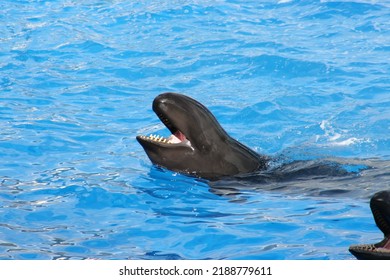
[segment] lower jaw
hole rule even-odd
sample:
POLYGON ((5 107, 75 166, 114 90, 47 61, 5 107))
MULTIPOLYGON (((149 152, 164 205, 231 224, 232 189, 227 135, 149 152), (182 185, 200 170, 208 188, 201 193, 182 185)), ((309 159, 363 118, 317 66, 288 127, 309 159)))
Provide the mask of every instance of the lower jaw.
POLYGON ((374 244, 359 245, 351 246, 348 250, 359 259, 375 259, 390 260, 390 237, 385 237, 381 242, 374 244))

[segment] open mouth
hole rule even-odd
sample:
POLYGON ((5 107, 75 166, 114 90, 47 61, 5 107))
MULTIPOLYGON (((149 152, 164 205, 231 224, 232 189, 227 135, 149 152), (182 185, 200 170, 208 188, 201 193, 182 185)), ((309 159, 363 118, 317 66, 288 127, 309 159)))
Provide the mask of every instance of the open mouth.
POLYGON ((153 134, 148 135, 150 136, 141 135, 139 136, 141 139, 149 141, 158 143, 173 144, 185 144, 189 146, 191 146, 190 141, 186 138, 184 134, 179 131, 177 131, 177 132, 171 135, 167 138, 164 137, 159 135, 153 134))
POLYGON ((370 205, 376 224, 380 230, 384 233, 384 239, 376 244, 372 244, 354 245, 350 246, 349 251, 359 259, 375 259, 390 260, 390 214, 389 210, 390 204, 390 192, 386 191, 381 192, 377 193, 371 198, 370 205))
POLYGON ((359 259, 384 259, 389 260, 390 258, 390 239, 389 237, 385 237, 381 242, 374 244, 370 244, 356 245, 350 246, 349 251, 359 259))
POLYGON ((175 145, 184 145, 188 146, 192 148, 191 143, 183 133, 170 122, 168 118, 166 118, 163 114, 159 113, 157 113, 157 115, 164 125, 170 130, 172 134, 168 137, 164 137, 156 134, 150 134, 149 136, 141 135, 138 137, 141 139, 150 142, 158 144, 175 145))

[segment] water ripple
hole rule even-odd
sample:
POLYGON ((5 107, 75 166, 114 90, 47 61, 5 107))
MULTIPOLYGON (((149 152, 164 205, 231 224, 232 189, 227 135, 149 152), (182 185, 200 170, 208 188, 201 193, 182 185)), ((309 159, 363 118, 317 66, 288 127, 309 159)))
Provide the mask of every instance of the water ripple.
POLYGON ((387 3, 331 1, 259 1, 156 1, 125 2, 121 1, 6 1, 1 1, 0 31, 0 259, 349 259, 347 248, 351 243, 375 243, 379 235, 369 210, 367 197, 374 190, 387 187, 389 151, 389 88, 390 15, 387 3), (136 134, 158 130, 168 133, 152 112, 151 105, 154 96, 163 91, 178 91, 189 94, 209 107, 231 135, 259 152, 288 160, 327 157, 346 157, 353 166, 354 158, 378 158, 374 167, 356 181, 366 195, 357 199, 347 197, 341 188, 350 181, 324 180, 314 183, 331 189, 319 191, 319 196, 304 195, 298 191, 286 192, 287 188, 313 190, 313 182, 269 185, 269 190, 245 188, 239 191, 228 186, 218 192, 202 181, 154 168, 134 138, 136 134))

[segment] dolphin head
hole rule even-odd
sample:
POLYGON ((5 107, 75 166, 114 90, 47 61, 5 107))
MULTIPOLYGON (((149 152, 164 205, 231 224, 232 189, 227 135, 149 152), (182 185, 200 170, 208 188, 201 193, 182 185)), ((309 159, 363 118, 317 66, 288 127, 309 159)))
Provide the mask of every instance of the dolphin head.
POLYGON ((155 98, 152 105, 153 110, 162 122, 170 131, 173 134, 167 138, 154 135, 146 136, 140 135, 136 138, 141 145, 152 162, 157 165, 171 170, 196 176, 208 179, 217 179, 222 177, 245 173, 249 173, 260 169, 264 169, 266 165, 266 158, 258 154, 237 141, 230 137, 207 108, 197 101, 187 96, 176 93, 163 93, 155 98))
MULTIPOLYGON (((370 207, 374 217, 375 222, 378 227, 384 234, 385 238, 386 238, 390 239, 390 191, 382 191, 377 193, 371 198, 370 203, 370 207)), ((387 245, 387 246, 390 251, 390 241, 387 245)))
POLYGON ((356 258, 361 259, 384 260, 390 260, 390 191, 382 191, 377 193, 371 198, 370 203, 370 207, 376 224, 379 229, 383 232, 384 236, 383 240, 375 244, 371 244, 355 245, 350 246, 349 250, 356 258))

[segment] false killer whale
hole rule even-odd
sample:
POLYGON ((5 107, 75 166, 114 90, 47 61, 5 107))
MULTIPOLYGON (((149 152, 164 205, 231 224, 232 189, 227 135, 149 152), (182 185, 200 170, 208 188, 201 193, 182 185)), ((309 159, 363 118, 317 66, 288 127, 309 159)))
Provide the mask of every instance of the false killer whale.
POLYGON ((370 202, 370 206, 375 222, 378 227, 384 234, 384 239, 376 244, 352 245, 350 246, 349 250, 357 259, 368 260, 390 260, 390 191, 382 191, 377 193, 371 198, 370 202))
POLYGON ((299 160, 275 166, 275 160, 265 155, 261 155, 229 136, 209 110, 199 102, 185 95, 170 92, 158 95, 153 102, 152 109, 167 128, 171 131, 172 135, 166 138, 158 135, 138 135, 136 138, 153 164, 177 172, 211 181, 216 181, 222 179, 230 180, 249 181, 253 183, 264 183, 286 181, 299 178, 313 178, 351 175, 353 172, 347 171, 339 160, 299 160))
POLYGON ((210 180, 216 180, 224 177, 250 173, 267 169, 268 157, 260 155, 231 137, 227 133, 221 126, 213 115, 207 108, 197 101, 187 96, 176 93, 163 93, 156 97, 153 102, 153 110, 165 126, 171 131, 172 135, 167 138, 160 136, 152 135, 148 136, 140 135, 135 138, 141 144, 152 163, 158 166, 174 171, 210 180))

